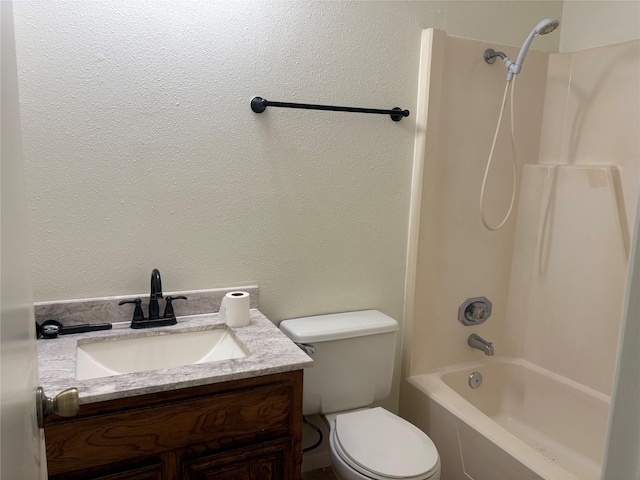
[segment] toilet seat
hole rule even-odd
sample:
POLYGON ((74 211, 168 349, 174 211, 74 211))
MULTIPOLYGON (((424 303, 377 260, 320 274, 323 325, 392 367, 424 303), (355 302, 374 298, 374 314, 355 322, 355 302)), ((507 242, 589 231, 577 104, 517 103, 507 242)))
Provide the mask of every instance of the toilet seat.
POLYGON ((434 475, 439 470, 439 457, 435 446, 427 435, 412 424, 382 408, 362 410, 351 413, 341 414, 336 417, 333 432, 336 453, 353 469, 370 478, 381 480, 389 479, 424 480, 434 475))

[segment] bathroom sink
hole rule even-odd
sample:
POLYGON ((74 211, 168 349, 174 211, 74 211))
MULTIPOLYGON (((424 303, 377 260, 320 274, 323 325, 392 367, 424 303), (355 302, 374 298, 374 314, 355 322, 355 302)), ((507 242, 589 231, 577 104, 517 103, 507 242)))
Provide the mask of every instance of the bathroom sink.
POLYGON ((239 358, 247 356, 241 346, 225 327, 207 330, 157 335, 81 344, 77 348, 76 379, 81 380, 153 370, 239 358))

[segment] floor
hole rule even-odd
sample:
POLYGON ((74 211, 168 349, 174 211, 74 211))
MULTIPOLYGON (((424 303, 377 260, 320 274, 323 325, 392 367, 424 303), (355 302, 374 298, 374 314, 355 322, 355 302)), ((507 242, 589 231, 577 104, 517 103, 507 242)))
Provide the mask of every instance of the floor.
POLYGON ((301 480, 336 480, 336 478, 331 467, 326 467, 324 468, 318 469, 302 473, 301 480))

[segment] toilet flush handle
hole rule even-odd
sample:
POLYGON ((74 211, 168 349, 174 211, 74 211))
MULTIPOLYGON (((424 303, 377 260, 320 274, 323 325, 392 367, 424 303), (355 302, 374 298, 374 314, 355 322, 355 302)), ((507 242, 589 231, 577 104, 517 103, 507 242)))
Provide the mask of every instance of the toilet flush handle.
POLYGON ((314 354, 316 350, 315 346, 308 344, 304 343, 294 342, 297 346, 303 350, 306 354, 310 356, 314 354))

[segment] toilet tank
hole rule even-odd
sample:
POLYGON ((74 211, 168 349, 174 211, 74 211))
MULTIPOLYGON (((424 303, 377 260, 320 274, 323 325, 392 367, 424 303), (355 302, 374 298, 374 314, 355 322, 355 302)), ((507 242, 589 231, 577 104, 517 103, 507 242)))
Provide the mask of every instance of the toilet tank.
POLYGON ((368 406, 387 397, 390 392, 393 374, 398 323, 390 317, 376 310, 369 310, 316 316, 287 320, 280 322, 280 329, 295 342, 312 345, 316 352, 310 355, 314 361, 313 366, 304 370, 303 398, 303 415, 333 413, 368 406))

